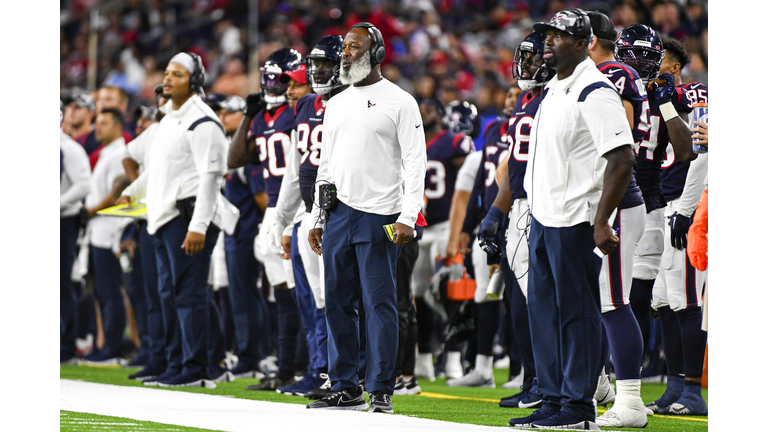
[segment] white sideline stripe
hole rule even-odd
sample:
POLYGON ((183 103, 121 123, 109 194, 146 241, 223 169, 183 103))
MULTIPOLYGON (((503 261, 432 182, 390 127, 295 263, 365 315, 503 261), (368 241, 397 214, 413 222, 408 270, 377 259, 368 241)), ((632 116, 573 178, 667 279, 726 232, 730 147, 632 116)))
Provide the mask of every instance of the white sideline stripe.
POLYGON ((329 410, 307 410, 305 405, 258 401, 178 391, 101 384, 60 379, 60 410, 88 413, 175 425, 231 432, 262 430, 301 430, 314 431, 363 430, 367 432, 417 431, 422 432, 497 431, 498 427, 465 424, 397 415, 377 414, 364 412, 329 410))

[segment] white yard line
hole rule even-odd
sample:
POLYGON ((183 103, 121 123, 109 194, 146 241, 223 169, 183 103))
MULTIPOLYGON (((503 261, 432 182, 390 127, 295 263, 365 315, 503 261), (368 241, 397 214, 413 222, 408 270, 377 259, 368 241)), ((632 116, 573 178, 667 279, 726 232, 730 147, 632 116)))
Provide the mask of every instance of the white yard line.
POLYGON ((60 379, 60 410, 89 413, 176 425, 232 432, 261 430, 270 431, 284 430, 288 431, 301 430, 316 432, 322 431, 357 430, 368 432, 398 432, 407 431, 430 432, 471 431, 497 431, 497 427, 483 426, 448 422, 397 415, 375 414, 364 412, 325 410, 307 410, 304 405, 258 401, 210 395, 137 387, 118 386, 60 379))

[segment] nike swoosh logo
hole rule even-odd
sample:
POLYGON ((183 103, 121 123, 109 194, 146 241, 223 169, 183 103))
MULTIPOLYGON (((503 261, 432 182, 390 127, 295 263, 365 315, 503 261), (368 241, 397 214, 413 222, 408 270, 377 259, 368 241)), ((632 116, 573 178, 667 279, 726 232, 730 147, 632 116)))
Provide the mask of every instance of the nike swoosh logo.
POLYGON ((415 127, 418 128, 422 125, 420 124, 415 127))
POLYGON ((621 134, 622 133, 624 132, 622 131, 615 133, 616 136, 617 134, 617 136, 621 134))
POLYGON ((623 69, 617 68, 619 69, 613 69, 608 71, 608 73, 612 73, 611 74, 621 71, 623 69))
POLYGON ((696 89, 700 84, 701 83, 697 83, 690 86, 692 87, 689 88, 693 89, 696 89))

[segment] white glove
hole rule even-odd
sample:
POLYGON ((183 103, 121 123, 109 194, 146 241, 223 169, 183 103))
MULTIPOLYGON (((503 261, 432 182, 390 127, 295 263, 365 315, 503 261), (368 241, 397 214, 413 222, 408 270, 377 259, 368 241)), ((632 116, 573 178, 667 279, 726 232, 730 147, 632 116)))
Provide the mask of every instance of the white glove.
POLYGON ((274 224, 270 228, 268 232, 268 242, 271 248, 275 253, 279 255, 283 255, 284 251, 282 245, 282 237, 285 226, 282 222, 276 219, 274 224))

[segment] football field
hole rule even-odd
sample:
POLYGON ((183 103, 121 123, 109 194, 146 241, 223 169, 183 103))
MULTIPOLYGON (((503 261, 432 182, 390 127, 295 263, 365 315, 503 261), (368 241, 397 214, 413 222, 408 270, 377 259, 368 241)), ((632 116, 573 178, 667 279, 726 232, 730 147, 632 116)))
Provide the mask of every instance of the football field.
MULTIPOLYGON (((371 418, 369 413, 345 412, 314 412, 291 404, 307 404, 308 398, 281 395, 274 392, 246 391, 245 386, 257 383, 257 379, 240 379, 230 383, 218 383, 216 389, 190 388, 165 389, 145 386, 126 377, 137 369, 127 369, 61 366, 60 427, 62 431, 97 430, 125 431, 276 430, 304 430, 308 431, 339 430, 340 422, 349 426, 357 425, 367 432, 404 430, 434 431, 467 430, 490 430, 486 426, 508 427, 509 418, 527 416, 532 410, 499 408, 499 399, 513 394, 519 390, 476 388, 448 387, 440 377, 435 382, 419 381, 423 394, 411 396, 392 396, 395 415, 382 415, 371 418)), ((685 417, 658 415, 650 418, 645 429, 621 429, 659 432, 676 431, 696 432, 708 430, 708 417, 685 417)), ((642 397, 646 403, 654 400, 664 392, 665 384, 642 383, 642 397)), ((496 383, 505 383, 508 369, 495 369, 496 383)), ((599 414, 606 409, 600 406, 599 414)), ((708 396, 704 388, 704 399, 708 396)))

